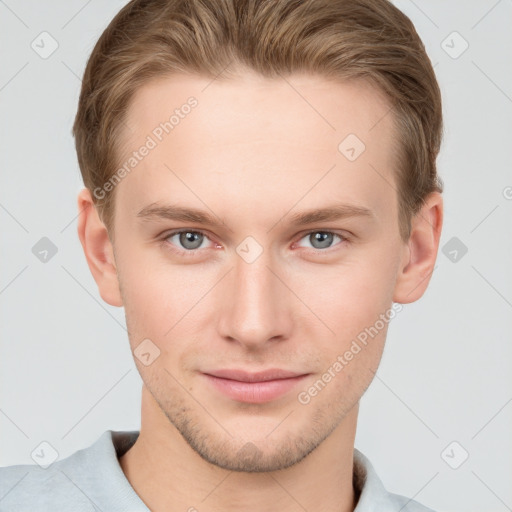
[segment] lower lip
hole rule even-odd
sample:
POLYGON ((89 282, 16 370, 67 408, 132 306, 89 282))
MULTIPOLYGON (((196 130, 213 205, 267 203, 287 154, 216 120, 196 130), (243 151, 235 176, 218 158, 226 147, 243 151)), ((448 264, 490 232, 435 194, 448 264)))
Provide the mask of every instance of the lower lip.
POLYGON ((279 398, 291 390, 308 375, 302 375, 297 377, 260 382, 244 382, 215 377, 211 375, 203 374, 215 388, 227 396, 239 402, 252 403, 264 403, 279 398))

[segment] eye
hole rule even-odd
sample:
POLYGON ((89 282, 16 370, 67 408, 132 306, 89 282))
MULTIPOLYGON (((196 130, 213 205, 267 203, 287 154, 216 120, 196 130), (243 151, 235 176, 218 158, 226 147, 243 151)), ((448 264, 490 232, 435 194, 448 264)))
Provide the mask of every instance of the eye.
POLYGON ((317 250, 328 249, 332 246, 334 238, 336 237, 341 240, 342 243, 347 240, 347 239, 335 233, 327 231, 313 231, 306 234, 301 240, 306 240, 311 243, 310 247, 317 250))
POLYGON ((192 252, 198 249, 202 248, 203 243, 208 239, 206 235, 198 231, 186 230, 180 230, 182 231, 177 231, 167 234, 162 240, 176 246, 179 252, 192 252), (171 240, 175 239, 175 241, 171 240))
MULTIPOLYGON (((200 231, 182 229, 165 234, 161 239, 163 244, 168 248, 184 256, 192 256, 198 253, 198 249, 206 248, 211 241, 206 234, 200 231)), ((334 232, 319 230, 308 232, 295 245, 313 249, 317 251, 324 252, 332 247, 336 245, 341 245, 349 242, 348 238, 334 232), (302 245, 300 242, 305 239, 310 245, 302 245), (333 243, 337 237, 341 241, 337 244, 333 243)))

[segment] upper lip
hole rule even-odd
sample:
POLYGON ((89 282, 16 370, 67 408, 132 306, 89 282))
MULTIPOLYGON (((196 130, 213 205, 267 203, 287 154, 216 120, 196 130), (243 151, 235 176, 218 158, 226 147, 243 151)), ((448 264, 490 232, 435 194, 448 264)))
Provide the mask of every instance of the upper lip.
POLYGON ((238 369, 222 369, 213 371, 203 372, 208 375, 226 379, 234 380, 242 382, 261 382, 274 380, 291 378, 305 375, 306 374, 280 369, 270 369, 253 373, 238 369))

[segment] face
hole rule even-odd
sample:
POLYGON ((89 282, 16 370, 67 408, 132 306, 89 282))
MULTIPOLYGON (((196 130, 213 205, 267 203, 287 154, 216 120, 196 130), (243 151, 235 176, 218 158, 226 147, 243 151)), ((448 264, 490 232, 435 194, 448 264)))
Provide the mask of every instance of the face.
POLYGON ((228 470, 267 471, 282 469, 301 461, 345 421, 370 383, 380 361, 392 306, 397 273, 405 250, 398 229, 398 208, 394 175, 393 127, 388 105, 380 93, 364 82, 337 83, 309 75, 295 75, 285 81, 266 79, 247 73, 236 79, 211 81, 186 75, 155 80, 139 90, 130 107, 123 156, 125 161, 144 144, 151 149, 140 151, 136 166, 116 186, 114 254, 132 350, 144 347, 146 362, 134 358, 141 376, 156 405, 202 458, 228 470), (235 369, 253 373, 278 368, 298 377, 279 381, 267 374, 267 384, 242 383, 219 376, 221 371, 235 369), (162 129, 173 113, 172 128, 162 129))

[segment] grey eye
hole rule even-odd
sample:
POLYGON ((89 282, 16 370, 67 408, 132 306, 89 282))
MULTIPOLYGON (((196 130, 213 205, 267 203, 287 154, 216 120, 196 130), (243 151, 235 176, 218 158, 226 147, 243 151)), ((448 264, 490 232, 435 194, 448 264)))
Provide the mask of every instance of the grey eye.
POLYGON ((305 236, 302 240, 308 240, 311 248, 318 249, 324 249, 329 248, 333 245, 334 237, 338 237, 341 241, 341 236, 331 232, 325 231, 316 231, 310 233, 305 236))
POLYGON ((310 239, 313 247, 318 248, 324 248, 328 247, 332 244, 333 234, 324 232, 318 232, 310 235, 310 239))
POLYGON ((191 231, 183 231, 174 234, 169 237, 170 241, 174 237, 179 237, 179 245, 187 250, 194 250, 199 248, 202 244, 205 237, 202 233, 191 231))

